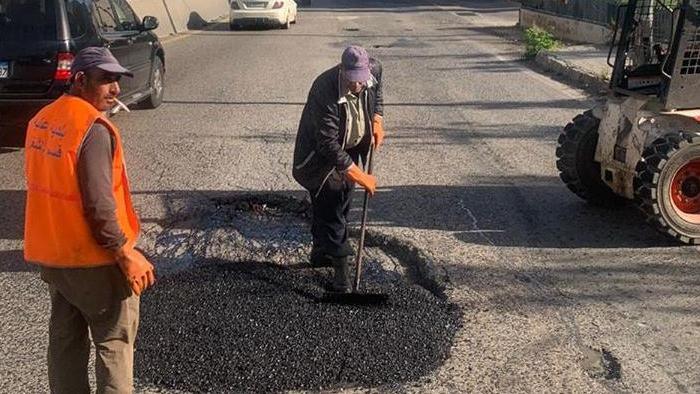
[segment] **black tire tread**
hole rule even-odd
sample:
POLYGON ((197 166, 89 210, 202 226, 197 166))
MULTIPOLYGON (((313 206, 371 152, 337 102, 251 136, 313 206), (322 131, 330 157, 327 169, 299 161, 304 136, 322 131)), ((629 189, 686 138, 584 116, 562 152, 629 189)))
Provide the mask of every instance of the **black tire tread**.
POLYGON ((590 203, 598 206, 615 207, 625 203, 626 199, 615 194, 602 179, 583 180, 584 173, 580 175, 578 165, 580 160, 585 160, 594 165, 593 158, 580 157, 579 150, 585 138, 593 132, 597 135, 600 122, 590 110, 576 116, 570 123, 566 125, 559 137, 556 152, 557 161, 556 166, 560 173, 560 178, 573 193, 590 203))
POLYGON ((661 213, 660 204, 657 191, 659 187, 659 175, 668 161, 685 146, 700 144, 700 134, 680 132, 667 134, 653 141, 642 153, 642 158, 636 168, 635 186, 636 205, 646 217, 647 222, 661 232, 669 235, 682 243, 691 244, 700 244, 700 238, 694 238, 681 234, 674 230, 661 213))

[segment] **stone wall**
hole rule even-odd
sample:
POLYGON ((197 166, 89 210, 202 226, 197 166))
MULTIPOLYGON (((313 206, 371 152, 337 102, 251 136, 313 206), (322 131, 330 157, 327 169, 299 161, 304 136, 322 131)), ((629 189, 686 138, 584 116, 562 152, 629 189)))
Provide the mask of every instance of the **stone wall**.
POLYGON ((155 32, 161 37, 202 28, 206 23, 227 15, 229 11, 229 4, 227 0, 127 0, 140 18, 149 15, 158 18, 159 22, 159 27, 155 32))
POLYGON ((550 32, 560 39, 573 42, 597 44, 608 44, 612 37, 612 31, 609 27, 594 23, 577 20, 523 8, 520 9, 520 25, 526 28, 535 25, 544 29, 550 32))

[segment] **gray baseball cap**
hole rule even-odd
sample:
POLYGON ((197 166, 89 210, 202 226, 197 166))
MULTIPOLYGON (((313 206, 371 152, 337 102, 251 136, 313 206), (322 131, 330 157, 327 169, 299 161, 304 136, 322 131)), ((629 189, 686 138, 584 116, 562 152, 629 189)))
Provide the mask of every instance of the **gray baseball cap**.
POLYGON ((74 75, 82 71, 84 72, 91 68, 95 67, 105 71, 111 73, 133 77, 133 73, 126 68, 122 66, 109 50, 104 47, 87 47, 78 52, 78 53, 74 59, 71 68, 71 74, 74 75))
POLYGON ((359 46, 353 46, 346 47, 341 57, 341 62, 345 76, 348 81, 359 82, 365 82, 370 80, 371 73, 370 71, 369 56, 365 49, 359 46))

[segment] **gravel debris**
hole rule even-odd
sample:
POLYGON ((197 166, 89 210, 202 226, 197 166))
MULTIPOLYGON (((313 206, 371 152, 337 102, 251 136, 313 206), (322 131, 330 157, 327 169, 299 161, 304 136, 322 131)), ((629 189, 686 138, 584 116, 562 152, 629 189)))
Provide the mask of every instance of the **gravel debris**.
POLYGON ((247 194, 217 197, 209 199, 184 198, 164 201, 170 213, 169 220, 159 229, 154 231, 153 239, 146 239, 147 251, 154 261, 159 272, 164 273, 191 268, 196 261, 202 259, 219 259, 231 261, 264 261, 282 265, 293 265, 307 262, 311 243, 309 224, 309 203, 292 197, 269 193, 271 194, 247 194))

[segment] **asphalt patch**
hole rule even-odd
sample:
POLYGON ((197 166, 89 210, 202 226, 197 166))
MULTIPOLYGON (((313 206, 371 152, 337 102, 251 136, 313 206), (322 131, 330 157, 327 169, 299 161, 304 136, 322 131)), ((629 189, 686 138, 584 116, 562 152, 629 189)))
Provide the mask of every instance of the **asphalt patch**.
POLYGON ((437 368, 448 357, 453 338, 461 321, 459 309, 419 286, 403 281, 387 284, 367 283, 366 291, 389 293, 389 302, 379 308, 319 303, 332 271, 327 269, 302 269, 255 262, 199 261, 196 267, 161 278, 155 287, 142 297, 141 318, 135 363, 135 373, 139 385, 196 392, 274 392, 286 390, 319 390, 349 387, 397 387, 403 383, 416 380, 437 368))

